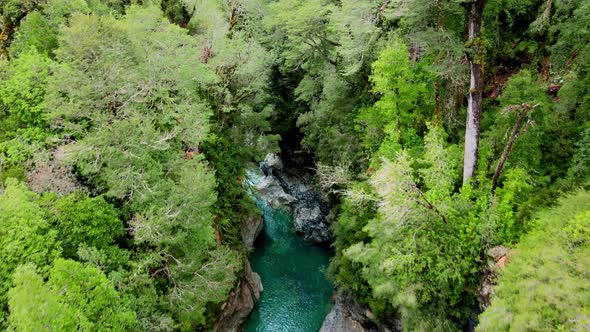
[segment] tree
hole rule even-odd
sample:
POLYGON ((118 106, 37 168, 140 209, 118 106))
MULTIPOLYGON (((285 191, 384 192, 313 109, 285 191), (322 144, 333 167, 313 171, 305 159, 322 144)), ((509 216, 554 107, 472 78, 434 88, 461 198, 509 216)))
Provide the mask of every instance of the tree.
POLYGON ((28 125, 34 127, 34 126, 43 127, 46 120, 43 114, 44 111, 42 103, 45 96, 46 88, 49 77, 49 69, 53 62, 47 56, 39 53, 36 49, 32 48, 18 58, 10 62, 8 67, 0 84, 0 104, 6 108, 8 114, 7 119, 3 119, 3 124, 9 121, 13 122, 15 128, 6 128, 11 130, 28 125))
POLYGON ((8 179, 4 193, 0 195, 0 261, 2 261, 2 268, 0 274, 0 308, 2 308, 0 315, 4 314, 7 303, 7 291, 10 286, 12 272, 21 264, 32 263, 40 267, 40 271, 45 275, 51 262, 60 256, 61 251, 55 230, 51 230, 44 213, 38 204, 38 196, 30 191, 25 185, 13 179, 8 179))
POLYGON ((590 263, 590 194, 585 191, 579 191, 560 200, 558 207, 543 211, 535 221, 535 228, 522 239, 501 274, 489 307, 480 317, 480 322, 477 331, 525 331, 586 330, 590 325, 590 300, 588 296, 589 282, 587 268, 590 263))
POLYGON ((2 30, 0 34, 0 59, 8 57, 8 47, 11 41, 13 33, 18 26, 22 18, 26 16, 28 12, 32 11, 39 5, 39 1, 35 0, 8 0, 1 3, 0 6, 0 11, 2 23, 2 30))
POLYGON ((103 197, 96 197, 92 198, 80 192, 76 192, 64 197, 59 197, 52 193, 44 194, 40 202, 43 208, 47 211, 48 219, 52 225, 59 233, 63 250, 63 256, 66 258, 76 258, 80 246, 84 246, 93 247, 97 249, 105 249, 114 243, 116 239, 124 234, 123 223, 118 219, 119 212, 110 204, 105 201, 103 197))
POLYGON ((494 114, 494 124, 485 135, 487 140, 492 137, 496 141, 490 144, 498 146, 505 146, 495 168, 492 179, 492 191, 497 187, 504 168, 513 149, 517 149, 519 155, 512 165, 530 171, 542 172, 541 156, 534 151, 543 149, 543 141, 549 134, 553 126, 547 119, 550 114, 548 111, 550 102, 536 75, 525 69, 509 78, 499 99, 501 110, 494 114), (524 152, 529 149, 529 153, 524 152))
POLYGON ((333 57, 334 47, 338 44, 332 38, 330 31, 327 27, 329 22, 329 15, 336 8, 327 0, 308 0, 304 1, 282 0, 269 5, 271 14, 266 17, 264 21, 265 26, 273 33, 272 37, 278 45, 283 44, 281 49, 286 68, 296 68, 304 64, 309 65, 318 60, 325 61, 333 65, 337 64, 333 57))
POLYGON ((396 36, 372 65, 372 74, 369 79, 373 85, 373 89, 380 97, 372 107, 363 108, 356 119, 359 126, 359 131, 368 154, 377 162, 382 158, 394 158, 401 149, 413 150, 422 146, 421 136, 426 130, 426 122, 433 117, 434 103, 434 92, 431 87, 433 78, 424 68, 427 64, 410 61, 408 47, 396 36))
POLYGON ((454 185, 457 180, 458 168, 453 166, 452 150, 444 146, 445 133, 440 127, 432 126, 425 140, 425 153, 419 163, 425 166, 418 171, 418 178, 410 165, 419 162, 408 155, 407 151, 401 149, 395 161, 384 161, 370 181, 376 196, 377 215, 361 229, 369 236, 343 250, 345 257, 362 266, 361 275, 368 284, 375 298, 385 300, 400 312, 404 329, 412 330, 457 329, 452 320, 463 319, 469 314, 464 306, 475 299, 468 292, 477 282, 478 255, 481 237, 477 225, 477 217, 467 212, 477 210, 466 198, 453 194, 454 185))
POLYGON ((475 173, 477 165, 479 142, 482 101, 483 79, 484 43, 480 35, 482 24, 482 18, 486 0, 475 0, 462 3, 467 13, 467 42, 470 49, 469 53, 470 75, 470 86, 468 98, 467 119, 465 138, 463 177, 463 182, 466 183, 475 173))
POLYGON ((39 331, 43 330, 58 331, 69 331, 76 330, 76 316, 74 310, 60 301, 60 295, 52 292, 46 285, 42 276, 37 273, 35 265, 31 264, 26 264, 18 267, 14 273, 13 280, 13 286, 8 292, 10 311, 10 315, 8 321, 10 330, 23 331, 39 331))
POLYGON ((60 26, 68 23, 70 16, 76 13, 87 14, 93 12, 96 14, 105 14, 109 11, 104 3, 97 1, 74 0, 72 1, 59 0, 44 0, 42 7, 30 12, 22 19, 11 43, 9 51, 11 57, 17 57, 22 53, 29 50, 32 47, 36 48, 40 53, 53 57, 55 49, 58 47, 58 35, 60 26))
MULTIPOLYGON (((65 147, 71 163, 88 183, 106 198, 120 202, 128 221, 134 247, 138 249, 132 265, 134 270, 123 283, 132 282, 136 277, 149 284, 144 287, 130 287, 138 298, 143 298, 143 289, 156 290, 156 295, 149 298, 162 303, 155 313, 141 311, 140 321, 142 330, 159 325, 161 316, 173 317, 175 329, 190 330, 205 323, 205 310, 208 304, 222 302, 231 288, 241 265, 238 254, 225 247, 217 247, 214 236, 212 207, 216 200, 214 173, 210 170, 200 149, 210 130, 209 119, 212 113, 208 97, 214 94, 219 78, 200 58, 202 46, 197 38, 189 36, 186 31, 169 23, 155 6, 144 7, 131 7, 122 19, 105 16, 73 15, 69 26, 63 28, 55 58, 60 62, 50 82, 47 107, 51 109, 52 125, 63 134, 74 138, 76 142, 65 147)), ((109 217, 108 224, 115 223, 109 217)))
POLYGON ((36 271, 35 266, 31 264, 20 266, 15 273, 14 280, 14 287, 9 290, 10 315, 8 319, 11 328, 18 331, 38 331, 42 330, 59 331, 127 331, 135 326, 135 313, 128 308, 126 299, 122 298, 107 277, 97 267, 87 266, 71 260, 57 259, 51 269, 48 282, 43 282, 42 278, 36 271))
POLYGON ((50 74, 50 69, 52 62, 48 57, 31 48, 25 52, 19 57, 9 62, 6 67, 0 69, 0 117, 0 163, 2 170, 1 180, 7 179, 8 175, 24 180, 25 165, 35 152, 45 147, 47 137, 49 136, 43 103, 50 74))

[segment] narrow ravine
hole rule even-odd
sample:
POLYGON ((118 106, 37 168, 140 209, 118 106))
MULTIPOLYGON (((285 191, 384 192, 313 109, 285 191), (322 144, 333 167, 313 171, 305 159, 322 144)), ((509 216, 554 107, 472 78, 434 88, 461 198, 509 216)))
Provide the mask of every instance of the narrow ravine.
MULTIPOLYGON (((326 271, 329 259, 329 253, 326 249, 305 241, 294 232, 293 217, 287 208, 271 207, 266 200, 253 193, 254 198, 264 217, 264 230, 256 242, 255 250, 250 259, 253 270, 260 275, 264 289, 257 305, 244 327, 245 332, 262 331, 269 332, 273 331, 315 332, 319 330, 325 317, 331 308, 331 297, 334 286, 327 280, 326 271)), ((251 172, 249 178, 254 184, 261 179, 261 175, 251 172)))

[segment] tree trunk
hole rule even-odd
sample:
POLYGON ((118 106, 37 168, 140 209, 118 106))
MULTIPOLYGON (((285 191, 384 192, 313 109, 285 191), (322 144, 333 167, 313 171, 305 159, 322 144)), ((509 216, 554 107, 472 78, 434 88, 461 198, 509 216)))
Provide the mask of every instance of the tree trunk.
POLYGON ((14 30, 14 26, 13 22, 10 17, 5 17, 4 20, 4 25, 1 33, 0 34, 0 59, 4 58, 8 58, 8 45, 12 34, 14 30))
MULTIPOLYGON (((521 129, 526 119, 530 112, 539 106, 539 104, 532 106, 528 104, 524 104, 520 106, 513 106, 508 109, 509 111, 517 109, 521 109, 520 110, 519 116, 513 128, 512 132, 504 149, 501 157, 494 173, 492 183, 492 192, 494 192, 498 184, 499 179, 502 172, 505 164, 516 140, 521 132, 521 129)), ((526 132, 530 123, 531 122, 527 122, 527 127, 526 125, 522 132, 526 132)))
POLYGON ((486 0, 478 0, 464 4, 467 11, 468 21, 467 31, 468 35, 468 44, 470 48, 469 60, 471 72, 465 138, 464 162, 463 181, 465 183, 474 175, 477 164, 480 129, 480 123, 482 100, 483 78, 483 52, 481 44, 478 39, 482 23, 482 15, 486 0))

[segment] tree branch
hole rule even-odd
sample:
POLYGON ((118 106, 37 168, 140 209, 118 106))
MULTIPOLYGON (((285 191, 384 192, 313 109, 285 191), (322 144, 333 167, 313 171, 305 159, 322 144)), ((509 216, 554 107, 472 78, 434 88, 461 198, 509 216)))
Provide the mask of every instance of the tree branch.
POLYGON ((437 207, 432 204, 426 197, 422 191, 414 184, 412 184, 413 189, 416 190, 424 201, 425 202, 423 202, 418 199, 414 199, 416 203, 428 209, 433 211, 441 217, 445 224, 448 224, 448 221, 446 217, 443 213, 439 211, 437 207))
MULTIPOLYGON (((494 192, 496 188, 501 174, 503 170, 505 164, 507 160, 515 142, 521 132, 521 128, 530 112, 541 105, 537 104, 532 106, 526 102, 521 105, 513 105, 508 107, 506 111, 511 111, 520 110, 519 117, 513 128, 512 132, 504 149, 502 155, 494 173, 492 184, 492 192, 494 192)), ((524 133, 529 126, 525 126, 524 133)))

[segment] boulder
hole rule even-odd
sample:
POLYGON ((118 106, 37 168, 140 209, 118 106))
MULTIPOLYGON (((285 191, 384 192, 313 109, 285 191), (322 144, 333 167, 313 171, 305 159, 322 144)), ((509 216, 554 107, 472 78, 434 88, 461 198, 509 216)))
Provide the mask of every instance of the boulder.
POLYGON ((276 208, 288 205, 293 203, 296 199, 290 194, 286 193, 284 189, 275 177, 271 176, 264 176, 255 186, 255 188, 258 193, 271 207, 276 208))
POLYGON ((511 253, 509 248, 502 246, 497 246, 489 249, 486 253, 488 258, 487 263, 483 271, 483 276, 478 291, 478 300, 482 309, 488 308, 491 298, 494 293, 494 287, 497 282, 499 270, 505 267, 511 253))
POLYGON ((278 155, 273 153, 268 153, 264 161, 264 163, 267 167, 279 170, 282 170, 284 166, 283 167, 283 163, 281 159, 278 155))
POLYGON ((302 235, 305 240, 320 244, 329 242, 332 238, 326 219, 326 215, 323 215, 319 205, 313 203, 309 205, 297 205, 294 210, 294 228, 297 233, 302 235))

